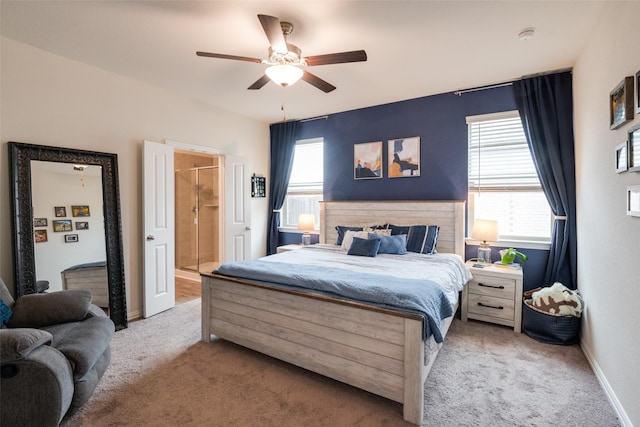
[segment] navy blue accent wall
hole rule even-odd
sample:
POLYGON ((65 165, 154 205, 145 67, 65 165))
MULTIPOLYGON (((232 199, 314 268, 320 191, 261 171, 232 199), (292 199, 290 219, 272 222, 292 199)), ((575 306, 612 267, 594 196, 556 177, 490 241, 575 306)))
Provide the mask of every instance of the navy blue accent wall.
MULTIPOLYGON (((319 119, 302 122, 299 130, 298 139, 324 137, 324 200, 467 200, 467 116, 493 113, 517 109, 511 85, 498 88, 472 92, 457 96, 453 92, 338 113, 330 114, 327 119, 319 119), (388 178, 387 140, 420 136, 421 173, 419 177, 388 178), (383 161, 384 179, 354 180, 354 143, 383 141, 383 161)), ((529 260, 525 265, 524 288, 528 289, 540 286, 549 251, 526 250, 529 260)), ((280 233, 280 244, 291 243, 299 238, 299 234, 280 233)), ((477 246, 467 246, 467 258, 477 257, 477 246)))

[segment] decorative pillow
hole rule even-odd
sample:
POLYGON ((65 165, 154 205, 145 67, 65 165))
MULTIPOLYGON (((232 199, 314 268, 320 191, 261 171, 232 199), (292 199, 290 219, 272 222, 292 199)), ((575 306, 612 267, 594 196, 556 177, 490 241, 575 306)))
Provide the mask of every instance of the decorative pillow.
POLYGON ((2 327, 7 324, 8 324, 10 319, 12 315, 12 311, 10 307, 1 299, 0 300, 0 327, 2 327))
POLYGON ((378 239, 380 242, 380 246, 378 250, 379 254, 383 253, 392 254, 399 254, 401 255, 406 254, 407 235, 405 234, 390 236, 379 235, 372 233, 369 234, 369 239, 378 239))
POLYGON ((357 237, 354 237, 351 245, 347 253, 349 255, 373 257, 377 255, 380 245, 380 239, 365 239, 357 237))
POLYGON ((348 250, 350 247, 352 243, 353 238, 356 237, 364 239, 368 239, 368 232, 362 231, 358 231, 348 230, 346 232, 341 245, 341 249, 344 250, 348 250))
POLYGON ((407 234, 407 251, 419 253, 430 254, 437 253, 436 249, 439 226, 433 225, 428 225, 397 226, 390 224, 388 226, 392 231, 391 235, 407 234))
POLYGON ((32 294, 23 296, 17 299, 12 308, 13 314, 9 323, 9 327, 14 328, 38 328, 63 323, 83 320, 86 316, 90 308, 92 294, 90 290, 65 290, 55 292, 39 294, 32 294))
POLYGON ((370 233, 382 236, 391 236, 392 229, 373 229, 368 231, 370 232, 370 233))
POLYGON ((336 245, 342 245, 343 240, 346 232, 350 230, 353 231, 362 231, 364 227, 343 226, 336 226, 335 228, 337 232, 337 236, 336 245))
POLYGON ((52 334, 44 330, 25 328, 17 328, 15 329, 3 329, 0 333, 0 354, 2 363, 7 363, 22 359, 27 356, 34 350, 41 346, 50 344, 52 340, 52 334))

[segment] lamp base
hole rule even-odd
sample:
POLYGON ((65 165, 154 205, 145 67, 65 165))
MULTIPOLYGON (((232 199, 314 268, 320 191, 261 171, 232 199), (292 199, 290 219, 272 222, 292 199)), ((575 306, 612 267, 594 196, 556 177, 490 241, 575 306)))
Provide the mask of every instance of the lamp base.
POLYGON ((491 264, 491 248, 487 246, 479 246, 478 251, 478 261, 480 262, 487 263, 491 264))
POLYGON ((302 242, 301 240, 302 245, 310 245, 311 243, 311 239, 310 234, 306 233, 302 235, 302 242))

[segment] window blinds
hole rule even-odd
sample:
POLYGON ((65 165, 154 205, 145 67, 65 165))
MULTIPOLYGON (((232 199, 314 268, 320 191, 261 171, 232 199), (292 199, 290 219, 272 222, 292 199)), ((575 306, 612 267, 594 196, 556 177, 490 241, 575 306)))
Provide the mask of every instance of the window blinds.
POLYGON ((495 191, 508 190, 512 191, 537 190, 541 188, 540 184, 525 137, 521 121, 517 111, 493 115, 471 116, 467 118, 469 137, 469 151, 468 179, 469 191, 477 191, 484 190, 495 191))

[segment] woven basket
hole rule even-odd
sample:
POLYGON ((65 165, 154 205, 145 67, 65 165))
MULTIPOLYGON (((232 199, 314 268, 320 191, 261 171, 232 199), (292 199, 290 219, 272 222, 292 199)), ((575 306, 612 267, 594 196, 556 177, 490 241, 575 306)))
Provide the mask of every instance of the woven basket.
POLYGON ((538 341, 549 344, 564 345, 569 345, 576 344, 579 340, 579 334, 581 318, 573 316, 556 316, 545 313, 532 307, 523 300, 522 321, 523 331, 530 337, 538 341))

